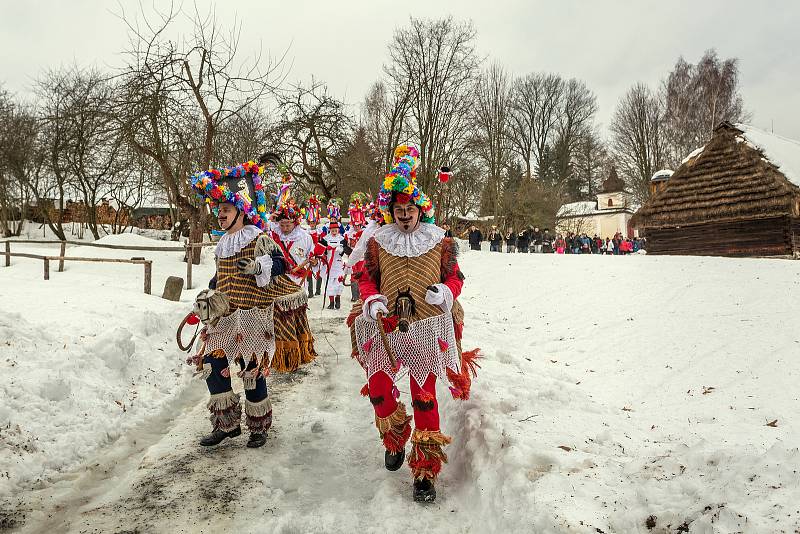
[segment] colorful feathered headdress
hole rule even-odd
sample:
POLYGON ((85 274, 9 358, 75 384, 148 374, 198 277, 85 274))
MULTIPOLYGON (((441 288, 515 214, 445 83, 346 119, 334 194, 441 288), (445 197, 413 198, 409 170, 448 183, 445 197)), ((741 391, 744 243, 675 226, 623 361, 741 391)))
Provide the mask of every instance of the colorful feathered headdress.
POLYGON ((292 220, 295 224, 299 224, 302 216, 301 210, 293 198, 289 197, 284 203, 278 205, 274 211, 275 219, 279 221, 283 219, 287 219, 292 220))
POLYGON ((341 209, 339 204, 339 200, 337 198, 333 198, 328 201, 327 207, 327 214, 329 219, 337 219, 337 220, 341 218, 341 209))
POLYGON ((268 152, 259 157, 259 162, 265 167, 265 172, 270 174, 275 179, 277 174, 280 178, 277 192, 271 195, 274 203, 272 213, 276 220, 289 219, 299 224, 302 214, 300 208, 291 196, 291 188, 294 183, 294 178, 289 168, 277 153, 273 152, 268 152))
POLYGON ((348 213, 351 224, 365 225, 366 223, 365 210, 368 197, 364 192, 355 192, 351 195, 348 213))
POLYGON ((307 200, 306 205, 302 210, 305 220, 310 224, 315 224, 319 223, 321 216, 321 205, 318 198, 312 193, 307 200))
POLYGON ((194 174, 191 178, 191 186, 199 197, 209 204, 218 204, 227 202, 235 205, 254 224, 264 231, 268 227, 267 216, 267 201, 262 185, 262 176, 265 171, 265 167, 251 161, 232 167, 214 168, 194 174))
POLYGON ((378 208, 374 201, 371 201, 367 206, 365 210, 365 216, 369 219, 378 221, 383 219, 381 212, 378 208))
POLYGON ((378 198, 379 208, 386 223, 392 223, 393 219, 389 206, 393 200, 403 203, 412 202, 421 208, 421 221, 425 223, 435 223, 435 215, 433 203, 418 187, 416 183, 416 168, 419 162, 419 152, 417 148, 411 145, 400 145, 395 149, 393 165, 385 177, 378 198))

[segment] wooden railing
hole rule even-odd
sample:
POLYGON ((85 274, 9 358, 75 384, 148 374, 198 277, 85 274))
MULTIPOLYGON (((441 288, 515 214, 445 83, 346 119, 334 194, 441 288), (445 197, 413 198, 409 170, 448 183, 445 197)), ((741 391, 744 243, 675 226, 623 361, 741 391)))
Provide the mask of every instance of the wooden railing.
POLYGON ((140 264, 144 265, 145 278, 144 283, 144 290, 146 294, 151 294, 152 261, 144 258, 118 259, 108 258, 66 257, 66 244, 108 249, 153 252, 183 252, 187 261, 186 289, 192 289, 192 270, 193 264, 191 260, 193 249, 216 245, 212 242, 194 243, 184 243, 181 247, 134 246, 105 244, 66 240, 60 241, 11 239, 3 241, 5 249, 5 267, 11 266, 10 257, 20 257, 44 260, 44 279, 49 281, 49 261, 59 261, 58 272, 64 272, 64 261, 77 261, 103 263, 121 263, 140 264), (49 256, 26 253, 11 253, 11 243, 24 244, 39 244, 60 245, 60 252, 58 256, 49 256))

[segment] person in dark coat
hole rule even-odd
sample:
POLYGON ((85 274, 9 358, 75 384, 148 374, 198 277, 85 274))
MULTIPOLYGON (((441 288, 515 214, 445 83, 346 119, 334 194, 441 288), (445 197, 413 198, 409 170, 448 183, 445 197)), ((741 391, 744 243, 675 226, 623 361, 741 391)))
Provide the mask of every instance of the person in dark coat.
POLYGON ((549 229, 545 228, 542 235, 542 253, 553 253, 553 236, 549 233, 549 229))
POLYGON ((483 236, 479 229, 476 226, 472 225, 468 232, 468 240, 471 250, 481 250, 481 243, 483 240, 483 236))
POLYGON ((543 235, 541 231, 538 226, 534 227, 530 235, 531 252, 542 253, 542 241, 543 235))
POLYGON ((516 234, 513 229, 509 227, 505 232, 506 250, 507 253, 511 253, 515 252, 516 246, 516 234))
POLYGON ((525 229, 517 233, 516 238, 516 245, 518 253, 528 253, 530 240, 530 234, 529 230, 525 229))
POLYGON ((493 225, 488 237, 490 244, 490 252, 501 252, 502 241, 503 237, 501 232, 497 228, 495 225, 493 225))

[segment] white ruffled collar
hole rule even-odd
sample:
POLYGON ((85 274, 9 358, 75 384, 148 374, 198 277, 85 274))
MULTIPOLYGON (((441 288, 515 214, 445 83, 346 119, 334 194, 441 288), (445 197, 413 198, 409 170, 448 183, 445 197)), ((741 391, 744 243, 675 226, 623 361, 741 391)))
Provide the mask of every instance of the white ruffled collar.
POLYGON ((225 233, 218 242, 215 251, 215 255, 219 258, 225 258, 233 256, 238 253, 262 233, 261 229, 252 225, 245 225, 243 228, 232 234, 225 233))
POLYGON ((385 251, 395 256, 404 257, 418 257, 428 252, 441 242, 445 235, 445 230, 431 223, 421 223, 417 229, 410 233, 402 232, 395 223, 384 225, 375 232, 374 238, 385 251))

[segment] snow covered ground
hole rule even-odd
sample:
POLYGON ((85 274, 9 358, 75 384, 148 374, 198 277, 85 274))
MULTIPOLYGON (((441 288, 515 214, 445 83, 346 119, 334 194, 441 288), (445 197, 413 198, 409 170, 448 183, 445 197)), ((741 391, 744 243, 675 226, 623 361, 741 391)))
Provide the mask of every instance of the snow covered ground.
MULTIPOLYGON (((185 312, 191 295, 178 304, 142 295, 140 267, 76 264, 42 282, 40 261, 15 259, 11 268, 1 268, 0 363, 0 475, 0 518, 26 532, 356 532, 637 532, 797 532, 800 527, 800 441, 798 380, 800 376, 800 262, 753 259, 516 255, 464 251, 461 263, 467 279, 462 300, 466 313, 465 347, 483 347, 482 367, 469 402, 456 402, 442 390, 443 430, 454 438, 434 506, 411 503, 408 471, 385 472, 369 403, 357 393, 365 378, 349 357, 349 338, 341 321, 346 312, 320 311, 315 298, 310 312, 320 359, 298 374, 270 378, 276 418, 265 448, 246 450, 243 438, 228 441, 215 450, 200 449, 195 440, 207 430, 203 383, 192 381, 173 340, 175 326, 185 312)), ((154 293, 159 293, 166 275, 184 273, 179 253, 154 256, 154 293)), ((207 259, 195 278, 202 281, 212 268, 207 259)))
MULTIPOLYGON (((21 487, 40 484, 116 439, 129 428, 153 416, 174 400, 189 380, 176 353, 174 329, 187 312, 195 292, 184 293, 183 302, 177 303, 144 294, 142 265, 65 262, 64 273, 53 262, 49 281, 43 280, 41 259, 12 258, 12 266, 0 268, 0 301, 4 310, 0 317, 0 369, 4 378, 0 383, 0 471, 0 500, 21 487)), ((153 293, 160 296, 166 276, 185 273, 182 251, 156 253, 69 246, 67 256, 126 258, 141 255, 153 260, 153 293)), ((127 234, 103 237, 99 243, 165 247, 164 243, 136 235, 127 234)), ((13 245, 11 251, 58 255, 58 245, 13 245)), ((206 250, 205 263, 197 268, 197 280, 207 279, 213 268, 213 259, 206 250)))

